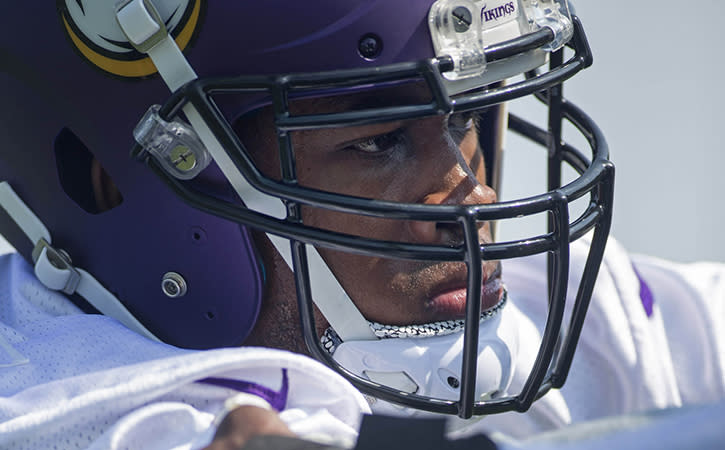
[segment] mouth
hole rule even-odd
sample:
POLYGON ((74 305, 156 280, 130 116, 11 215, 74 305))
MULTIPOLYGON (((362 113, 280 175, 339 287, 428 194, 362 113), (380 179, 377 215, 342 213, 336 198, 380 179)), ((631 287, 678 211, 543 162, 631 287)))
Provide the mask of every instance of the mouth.
MULTIPOLYGON (((466 318, 467 279, 463 278, 450 283, 446 283, 439 287, 426 303, 426 308, 433 316, 437 320, 452 320, 466 318)), ((483 282, 481 288, 481 310, 485 311, 497 306, 501 300, 504 291, 501 276, 501 264, 497 263, 493 271, 483 274, 483 282)))
MULTIPOLYGON (((417 338, 443 336, 462 331, 465 327, 466 287, 467 280, 465 266, 462 271, 449 267, 451 276, 446 280, 438 283, 432 291, 434 295, 428 295, 425 303, 426 313, 426 320, 412 323, 396 325, 370 321, 370 326, 377 337, 381 339, 398 338, 417 338)), ((481 312, 479 320, 483 322, 495 318, 507 303, 507 295, 501 274, 501 264, 497 263, 484 266, 483 281, 481 288, 481 312)), ((334 353, 335 348, 343 342, 332 329, 328 327, 321 339, 322 343, 330 353, 334 353)))

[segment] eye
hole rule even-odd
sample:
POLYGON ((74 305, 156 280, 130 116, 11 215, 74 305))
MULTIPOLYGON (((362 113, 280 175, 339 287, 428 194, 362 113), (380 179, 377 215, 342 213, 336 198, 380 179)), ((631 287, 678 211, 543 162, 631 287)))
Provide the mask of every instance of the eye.
POLYGON ((400 128, 388 133, 372 137, 346 145, 345 149, 352 150, 370 155, 381 154, 385 154, 405 145, 406 141, 405 133, 402 128, 400 128))
POLYGON ((457 145, 461 143, 468 133, 475 129, 477 129, 479 117, 475 112, 463 112, 459 113, 451 114, 448 119, 448 129, 452 138, 457 145))

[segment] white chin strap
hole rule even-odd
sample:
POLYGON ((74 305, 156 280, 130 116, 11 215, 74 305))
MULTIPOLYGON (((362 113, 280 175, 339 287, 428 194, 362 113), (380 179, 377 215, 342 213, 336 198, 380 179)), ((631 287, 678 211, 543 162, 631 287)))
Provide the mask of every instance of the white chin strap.
MULTIPOLYGON (((151 1, 138 0, 120 1, 116 14, 118 24, 131 43, 140 51, 148 55, 156 67, 160 75, 172 92, 198 77, 169 33, 151 1)), ((344 340, 377 339, 367 321, 349 298, 315 249, 307 246, 312 294, 316 304, 330 324, 344 340)), ((281 200, 264 194, 253 188, 236 168, 234 164, 198 112, 191 104, 187 103, 183 108, 183 112, 213 159, 248 208, 278 218, 285 218, 286 210, 281 200)), ((287 239, 267 234, 270 240, 289 266, 292 267, 291 246, 287 239)))
MULTIPOLYGON (((439 336, 416 338, 396 338, 371 341, 341 342, 334 351, 333 358, 351 371, 363 377, 406 393, 457 401, 460 396, 461 373, 464 337, 462 332, 439 336)), ((476 401, 489 400, 506 396, 514 374, 514 363, 517 359, 519 350, 518 331, 514 314, 511 308, 500 307, 495 315, 481 320, 479 327, 476 391, 476 401)), ((426 415, 430 413, 389 403, 378 399, 373 399, 370 404, 375 413, 412 416, 426 415)))
POLYGON ((130 329, 152 340, 159 340, 138 321, 126 308, 123 304, 89 273, 82 269, 73 266, 68 256, 63 252, 54 248, 51 244, 51 235, 43 223, 17 195, 6 181, 2 181, 0 185, 0 208, 4 209, 10 217, 35 246, 32 255, 36 277, 49 289, 63 292, 68 295, 78 294, 104 315, 114 318, 130 329))

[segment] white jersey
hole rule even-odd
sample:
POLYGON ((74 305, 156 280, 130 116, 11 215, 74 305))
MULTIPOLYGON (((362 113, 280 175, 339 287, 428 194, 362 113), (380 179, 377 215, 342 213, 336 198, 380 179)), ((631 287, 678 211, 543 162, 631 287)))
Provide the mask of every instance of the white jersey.
MULTIPOLYGON (((725 401, 725 265, 714 263, 678 264, 650 257, 628 255, 614 239, 609 239, 581 336, 567 381, 561 390, 553 390, 539 400, 524 414, 513 412, 488 417, 462 432, 497 431, 518 438, 524 438, 570 424, 594 420, 604 417, 635 414, 656 409, 725 401)), ((521 312, 520 342, 538 342, 547 310, 542 294, 546 292, 545 257, 538 256, 530 259, 504 262, 504 274, 513 307, 521 312)), ((571 305, 584 265, 587 249, 585 245, 575 243, 572 247, 569 294, 571 305)), ((522 385, 537 348, 533 345, 520 345, 528 354, 520 354, 518 364, 527 370, 517 370, 515 384, 522 385)))
POLYGON ((224 402, 239 392, 250 392, 260 396, 280 411, 280 417, 297 434, 312 440, 353 446, 362 412, 369 411, 363 396, 338 374, 312 359, 285 351, 257 348, 243 348, 202 351, 183 350, 147 340, 105 316, 83 314, 63 296, 48 290, 34 277, 31 269, 18 254, 0 255, 0 421, 0 449, 88 448, 101 450, 116 449, 189 449, 207 446, 214 434, 213 420, 223 409, 224 402))
MULTIPOLYGON (((65 297, 45 289, 33 276, 30 267, 16 254, 0 257, 0 448, 201 448, 214 436, 213 419, 227 398, 252 386, 280 409, 282 419, 300 436, 350 446, 354 441, 361 414, 369 410, 362 396, 337 374, 308 358, 286 352, 255 348, 226 349, 200 352, 179 349, 145 340, 106 317, 81 314, 65 297)), ((487 417, 459 430, 456 435, 486 431, 520 439, 567 425, 607 416, 629 414, 661 408, 721 401, 725 396, 725 266, 714 264, 681 265, 644 257, 630 258, 614 240, 610 240, 569 378, 563 390, 550 392, 525 414, 509 413, 487 417)), ((544 257, 504 262, 504 275, 512 301, 509 306, 521 319, 521 342, 536 342, 546 313, 546 282, 544 257)), ((572 245, 572 291, 583 268, 586 253, 583 244, 572 245)), ((519 366, 528 366, 537 349, 533 344, 520 354, 519 366)), ((522 384, 526 371, 517 369, 513 384, 522 384)))

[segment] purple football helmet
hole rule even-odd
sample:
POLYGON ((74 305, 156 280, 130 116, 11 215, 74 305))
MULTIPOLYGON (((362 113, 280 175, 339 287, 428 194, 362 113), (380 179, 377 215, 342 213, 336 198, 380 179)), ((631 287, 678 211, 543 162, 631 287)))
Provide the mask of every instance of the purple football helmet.
MULTIPOLYGON (((56 0, 56 7, 35 8, 33 2, 13 2, 7 23, 0 29, 1 129, 5 144, 0 152, 0 233, 30 262, 47 286, 69 293, 78 304, 111 315, 143 334, 180 347, 201 348, 241 345, 256 323, 263 297, 265 267, 256 250, 251 230, 266 232, 294 271, 303 331, 310 353, 339 371, 364 392, 393 403, 461 417, 525 409, 551 387, 561 387, 569 369, 603 253, 611 219, 613 172, 603 135, 589 117, 561 96, 561 84, 591 64, 591 55, 581 24, 566 0, 359 0, 308 2, 292 0, 239 1, 173 0, 56 0), (297 182, 294 133, 448 116, 477 113, 490 129, 515 132, 548 149, 549 191, 530 198, 489 204, 430 205, 366 198, 321 190, 297 182), (319 340, 312 310, 315 303, 332 326, 335 343, 376 339, 354 306, 341 287, 319 288, 336 282, 329 269, 319 269, 315 248, 405 260, 465 262, 468 286, 460 363, 450 399, 379 381, 372 374, 344 366, 319 340), (478 356, 483 262, 539 254, 549 253, 549 313, 539 352, 524 388, 516 395, 481 395, 476 386, 477 373, 484 371, 478 356), (453 245, 385 241, 304 223, 303 206, 372 218, 458 224, 461 240, 453 245), (279 176, 264 173, 246 147, 235 124, 264 110, 268 112, 279 176), (380 102, 346 110, 298 113, 294 103, 410 88, 425 90, 425 101, 380 102), (545 213, 550 217, 548 233, 509 242, 479 242, 480 223, 545 213), (589 257, 569 323, 562 328, 569 270, 569 243, 594 229, 589 257), (505 112, 504 102, 529 95, 538 97, 549 110, 546 130, 505 112), (99 206, 89 172, 113 180, 118 201, 107 208, 99 206), (592 148, 589 157, 561 140, 562 122, 573 123, 592 148), (583 213, 570 218, 569 203, 582 197, 590 200, 583 213), (567 164, 580 175, 562 186, 561 170, 567 164)), ((488 183, 495 189, 500 181, 500 133, 481 134, 488 183)))

